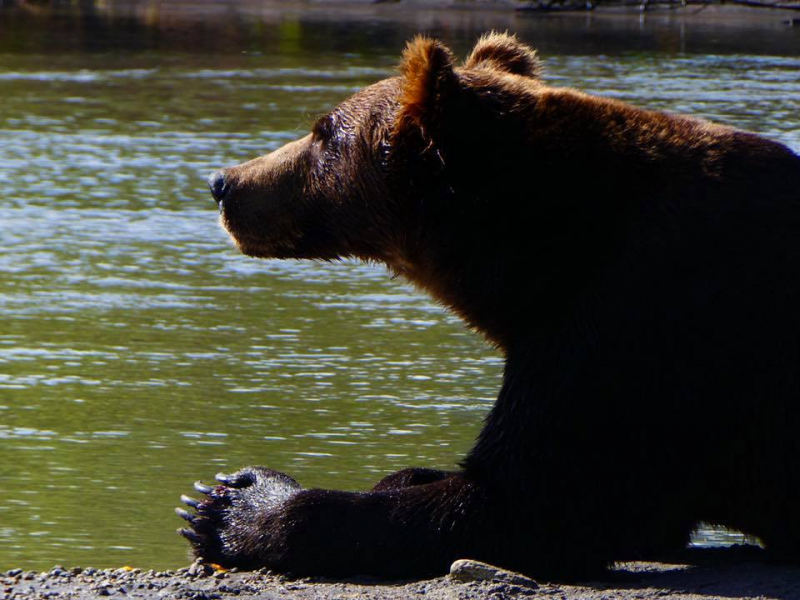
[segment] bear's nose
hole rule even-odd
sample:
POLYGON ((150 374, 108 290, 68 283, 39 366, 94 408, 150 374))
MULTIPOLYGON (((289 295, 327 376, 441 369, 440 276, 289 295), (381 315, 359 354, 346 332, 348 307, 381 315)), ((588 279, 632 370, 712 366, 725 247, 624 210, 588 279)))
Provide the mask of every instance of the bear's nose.
POLYGON ((218 204, 222 202, 230 187, 226 185, 224 174, 222 171, 218 171, 211 174, 208 178, 208 185, 215 200, 218 204))

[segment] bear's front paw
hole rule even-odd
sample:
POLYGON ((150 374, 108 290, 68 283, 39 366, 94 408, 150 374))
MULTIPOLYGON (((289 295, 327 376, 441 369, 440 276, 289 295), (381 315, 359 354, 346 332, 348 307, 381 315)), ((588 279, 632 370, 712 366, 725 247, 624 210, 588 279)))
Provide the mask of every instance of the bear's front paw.
POLYGON ((196 500, 187 496, 181 496, 181 501, 196 511, 192 513, 178 507, 175 512, 190 524, 190 528, 182 528, 177 531, 190 542, 195 555, 205 562, 218 564, 227 567, 255 568, 264 565, 264 539, 259 533, 264 531, 263 527, 288 499, 302 489, 294 479, 280 472, 262 467, 246 467, 231 475, 216 474, 217 486, 208 486, 196 481, 194 488, 207 497, 201 500, 196 500))

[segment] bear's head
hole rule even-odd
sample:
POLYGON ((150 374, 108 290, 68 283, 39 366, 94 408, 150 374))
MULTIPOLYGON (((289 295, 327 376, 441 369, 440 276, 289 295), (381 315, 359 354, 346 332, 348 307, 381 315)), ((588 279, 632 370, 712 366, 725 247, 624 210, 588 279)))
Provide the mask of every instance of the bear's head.
POLYGON ((408 205, 420 201, 412 192, 419 192, 432 202, 430 190, 410 189, 420 178, 430 185, 446 164, 447 129, 474 128, 476 123, 459 123, 458 105, 470 99, 460 97, 469 87, 474 97, 479 86, 487 88, 513 85, 513 78, 538 78, 541 67, 535 52, 508 35, 491 34, 481 39, 462 68, 455 68, 451 52, 438 42, 420 36, 407 45, 400 75, 365 88, 316 121, 310 134, 268 155, 213 174, 209 179, 214 196, 219 203, 222 223, 240 249, 246 254, 260 257, 328 259, 347 256, 391 262, 391 257, 405 254, 404 242, 413 232, 408 228, 424 229, 424 223, 411 222, 420 207, 408 205))
MULTIPOLYGON (((266 156, 214 173, 208 180, 219 206, 221 222, 243 254, 265 258, 332 259, 348 257, 383 262, 455 309, 476 326, 480 320, 473 309, 461 307, 468 288, 493 287, 491 282, 466 283, 472 276, 483 277, 476 255, 483 240, 502 245, 506 236, 514 236, 519 208, 499 211, 494 199, 517 193, 520 183, 509 169, 526 175, 529 169, 518 149, 527 139, 526 131, 542 69, 536 52, 509 35, 492 33, 481 38, 463 65, 457 68, 450 50, 437 41, 418 36, 406 46, 399 76, 368 86, 316 121, 310 134, 266 156), (472 274, 462 273, 464 264, 472 274)), ((502 269, 514 269, 514 252, 504 252, 503 265, 486 267, 497 277, 502 269)), ((487 335, 499 344, 499 336, 487 335)), ((489 324, 479 324, 487 332, 489 324)))

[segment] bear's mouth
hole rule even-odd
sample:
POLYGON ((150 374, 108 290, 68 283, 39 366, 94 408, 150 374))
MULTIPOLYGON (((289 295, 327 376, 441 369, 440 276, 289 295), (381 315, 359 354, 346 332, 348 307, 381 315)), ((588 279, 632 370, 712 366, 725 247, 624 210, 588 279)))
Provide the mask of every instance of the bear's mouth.
POLYGON ((220 205, 219 223, 221 227, 226 233, 235 246, 244 254, 251 256, 256 256, 253 252, 248 250, 251 248, 262 246, 263 242, 235 227, 228 214, 225 213, 222 203, 220 205))
POLYGON ((244 255, 257 258, 270 258, 283 259, 296 257, 296 250, 293 243, 288 239, 274 240, 265 239, 263 235, 256 235, 251 232, 236 228, 227 214, 220 212, 219 223, 238 250, 244 255))

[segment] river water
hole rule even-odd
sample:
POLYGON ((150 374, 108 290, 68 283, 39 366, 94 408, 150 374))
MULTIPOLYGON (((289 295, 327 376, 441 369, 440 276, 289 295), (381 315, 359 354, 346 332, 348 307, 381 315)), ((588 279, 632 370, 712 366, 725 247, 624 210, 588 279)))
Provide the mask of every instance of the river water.
MULTIPOLYGON (((656 108, 699 115, 766 134, 800 151, 800 30, 781 23, 783 15, 654 14, 646 18, 596 15, 529 16, 508 11, 424 11, 395 6, 360 6, 334 11, 318 6, 288 9, 267 3, 106 3, 0 5, 0 479, 0 567, 48 568, 55 564, 168 568, 186 564, 187 556, 172 509, 194 480, 249 464, 263 464, 292 473, 303 485, 364 489, 386 472, 413 465, 451 469, 469 448, 499 386, 502 363, 497 353, 422 295, 375 265, 256 261, 237 254, 219 227, 204 177, 214 169, 262 154, 306 133, 315 117, 363 86, 393 74, 404 41, 421 30, 442 38, 463 57, 480 31, 507 28, 542 51, 550 81, 656 108)), ((735 534, 704 530, 697 543, 737 541, 735 534)))

